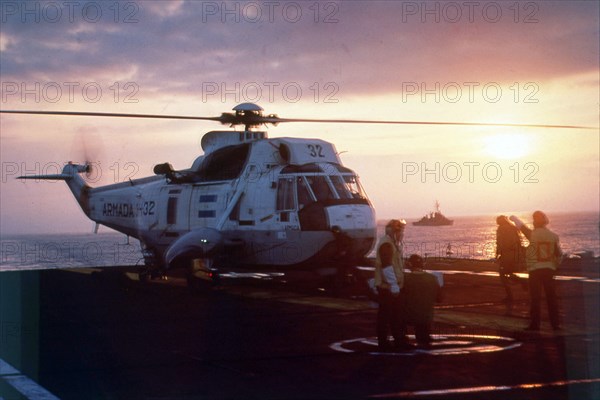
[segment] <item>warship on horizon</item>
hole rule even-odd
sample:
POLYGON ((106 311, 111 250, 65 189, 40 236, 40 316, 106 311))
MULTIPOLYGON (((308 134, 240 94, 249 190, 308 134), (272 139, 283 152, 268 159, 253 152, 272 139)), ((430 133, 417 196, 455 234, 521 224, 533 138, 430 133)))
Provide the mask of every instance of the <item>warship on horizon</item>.
POLYGON ((442 214, 440 210, 440 206, 439 201, 436 200, 435 207, 435 211, 427 214, 418 221, 413 222, 413 226, 444 226, 453 225, 453 220, 449 219, 442 214))

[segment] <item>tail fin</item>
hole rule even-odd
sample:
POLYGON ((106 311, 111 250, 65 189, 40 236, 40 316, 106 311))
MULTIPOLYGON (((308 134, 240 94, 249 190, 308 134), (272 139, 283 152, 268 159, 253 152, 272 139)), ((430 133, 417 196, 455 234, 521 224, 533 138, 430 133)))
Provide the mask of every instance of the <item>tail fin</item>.
POLYGON ((89 217, 90 211, 89 192, 91 188, 83 179, 79 174, 87 172, 89 167, 88 165, 80 165, 71 163, 67 163, 60 174, 36 175, 19 176, 17 179, 53 180, 64 180, 78 202, 85 214, 89 217))

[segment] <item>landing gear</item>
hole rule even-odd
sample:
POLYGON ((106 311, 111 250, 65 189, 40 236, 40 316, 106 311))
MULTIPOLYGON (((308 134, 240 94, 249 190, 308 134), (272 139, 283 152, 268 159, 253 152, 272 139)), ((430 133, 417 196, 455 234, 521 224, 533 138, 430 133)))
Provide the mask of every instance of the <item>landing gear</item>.
POLYGON ((214 288, 220 284, 220 276, 218 270, 213 267, 213 259, 193 259, 188 267, 187 280, 188 288, 193 292, 214 288))
POLYGON ((138 277, 139 281, 143 283, 147 283, 150 279, 150 270, 146 268, 144 268, 138 273, 138 277))
MULTIPOLYGON (((353 297, 359 284, 360 277, 355 267, 347 265, 340 265, 331 273, 327 273, 324 277, 324 288, 326 292, 335 297, 353 297)), ((330 270, 326 271, 330 272, 330 270)))
POLYGON ((150 280, 158 278, 165 280, 167 279, 165 266, 159 262, 160 259, 157 254, 152 248, 148 248, 144 247, 142 250, 142 254, 144 258, 144 267, 139 271, 138 276, 139 281, 143 283, 147 282, 150 280))
POLYGON ((153 279, 159 278, 164 280, 168 279, 167 278, 166 274, 162 268, 150 267, 147 266, 143 268, 138 272, 138 278, 140 282, 145 283, 153 279))

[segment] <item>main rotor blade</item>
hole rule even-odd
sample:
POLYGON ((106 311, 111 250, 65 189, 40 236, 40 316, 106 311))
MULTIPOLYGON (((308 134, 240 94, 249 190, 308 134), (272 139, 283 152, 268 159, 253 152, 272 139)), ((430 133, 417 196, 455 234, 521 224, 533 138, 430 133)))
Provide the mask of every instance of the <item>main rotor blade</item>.
POLYGON ((307 119, 273 118, 272 121, 266 121, 271 123, 292 122, 321 123, 348 123, 371 124, 387 124, 410 125, 435 125, 458 126, 470 126, 493 127, 510 127, 533 128, 547 128, 570 129, 598 129, 598 127, 594 127, 573 125, 559 125, 537 124, 496 123, 459 122, 452 122, 448 121, 444 122, 434 121, 404 121, 382 120, 357 120, 335 119, 307 119))
POLYGON ((130 118, 167 119, 192 120, 205 120, 214 121, 226 124, 256 126, 269 123, 274 125, 285 122, 325 123, 362 124, 385 124, 408 125, 461 126, 500 127, 535 128, 576 129, 597 130, 598 127, 571 125, 533 124, 499 123, 457 122, 447 121, 443 122, 437 121, 410 121, 388 120, 366 120, 344 119, 318 119, 296 118, 280 118, 276 116, 265 116, 252 114, 240 115, 225 113, 218 117, 206 117, 174 115, 142 114, 106 113, 94 112, 43 111, 0 110, 0 113, 17 114, 44 115, 73 116, 109 117, 130 118))
POLYGON ((109 117, 128 118, 138 118, 161 119, 199 120, 208 120, 220 122, 222 117, 203 117, 191 116, 169 115, 145 114, 134 114, 112 113, 90 112, 79 112, 57 111, 31 111, 9 110, 0 110, 0 113, 15 114, 42 115, 73 116, 109 117))

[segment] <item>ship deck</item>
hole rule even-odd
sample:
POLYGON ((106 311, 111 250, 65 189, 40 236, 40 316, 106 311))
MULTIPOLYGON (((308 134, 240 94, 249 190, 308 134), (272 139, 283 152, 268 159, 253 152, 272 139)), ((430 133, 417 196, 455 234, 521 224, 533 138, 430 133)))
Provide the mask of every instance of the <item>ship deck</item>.
POLYGON ((230 275, 219 288, 198 293, 189 291, 182 276, 140 283, 130 268, 86 269, 4 272, 0 276, 2 287, 2 332, 0 352, 0 396, 5 399, 31 398, 35 391, 64 399, 104 399, 109 398, 150 399, 245 398, 249 399, 372 398, 496 399, 515 398, 540 399, 595 399, 600 394, 600 341, 598 260, 570 263, 557 281, 564 329, 558 332, 550 330, 546 319, 540 333, 524 332, 528 311, 528 292, 514 285, 515 300, 510 308, 503 300, 504 294, 492 262, 443 259, 431 261, 428 267, 444 273, 444 301, 435 308, 434 341, 432 349, 415 349, 402 352, 379 353, 374 336, 376 309, 356 282, 335 295, 312 280, 277 278, 267 275, 230 275), (17 385, 26 378, 34 388, 17 385))

